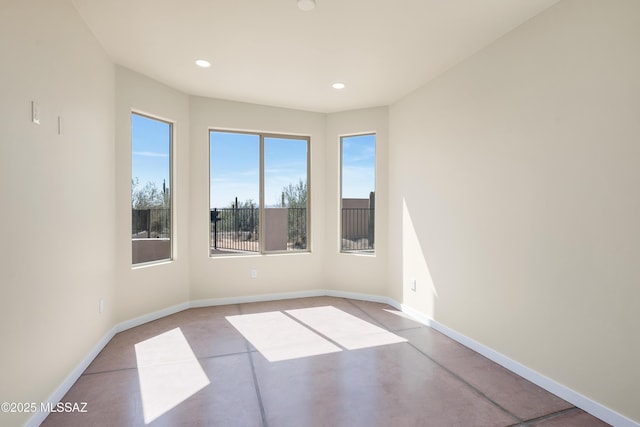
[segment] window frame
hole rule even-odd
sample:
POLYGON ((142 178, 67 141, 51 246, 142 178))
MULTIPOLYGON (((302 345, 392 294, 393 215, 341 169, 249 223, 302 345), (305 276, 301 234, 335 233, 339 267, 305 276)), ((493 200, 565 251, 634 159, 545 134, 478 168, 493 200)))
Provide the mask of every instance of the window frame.
MULTIPOLYGON (((169 126, 169 187, 170 191, 169 208, 169 257, 160 259, 135 263, 133 261, 133 248, 131 244, 132 255, 130 257, 132 269, 162 264, 171 263, 176 259, 176 249, 175 244, 176 240, 175 223, 175 179, 174 166, 176 131, 176 121, 154 114, 135 109, 131 109, 129 113, 130 129, 130 159, 132 163, 133 149, 133 115, 163 123, 169 126)), ((132 224, 132 216, 133 206, 132 208, 133 192, 130 185, 129 211, 130 215, 129 224, 132 224)), ((131 164, 129 182, 131 183, 134 177, 133 164, 131 164)), ((132 236, 130 241, 133 242, 132 236)), ((133 230, 131 229, 130 236, 133 230)))
POLYGON ((373 190, 374 196, 374 214, 373 235, 376 236, 377 222, 375 219, 375 212, 376 208, 375 203, 377 196, 378 142, 378 135, 376 131, 366 131, 362 132, 343 134, 339 135, 339 189, 338 193, 339 197, 338 228, 338 250, 340 254, 376 257, 375 237, 372 249, 360 249, 346 250, 343 246, 343 206, 344 162, 344 152, 343 148, 345 139, 356 137, 373 136, 374 140, 374 159, 373 168, 374 186, 373 190))
POLYGON ((222 128, 218 127, 210 127, 208 130, 208 140, 209 154, 208 158, 209 182, 208 209, 207 218, 209 218, 208 233, 211 234, 211 220, 210 222, 211 204, 212 178, 211 171, 211 134, 216 132, 258 136, 259 140, 259 162, 258 166, 259 183, 258 187, 259 195, 258 199, 259 207, 259 227, 258 251, 250 253, 235 252, 211 254, 211 244, 208 245, 209 258, 232 257, 237 256, 241 257, 275 255, 290 255, 311 253, 312 242, 311 221, 311 136, 299 134, 266 132, 222 128), (265 138, 298 140, 305 141, 306 149, 306 174, 307 202, 305 219, 306 221, 306 247, 302 250, 265 250, 265 233, 263 227, 265 224, 265 206, 265 163, 264 154, 265 138))

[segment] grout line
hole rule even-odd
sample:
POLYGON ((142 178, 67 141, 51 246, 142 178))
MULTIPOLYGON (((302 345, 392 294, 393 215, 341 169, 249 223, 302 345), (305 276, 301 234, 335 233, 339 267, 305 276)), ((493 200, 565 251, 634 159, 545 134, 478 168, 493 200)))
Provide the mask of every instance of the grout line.
POLYGON ((126 367, 124 368, 119 368, 108 370, 93 372, 83 372, 81 376, 88 376, 100 374, 105 374, 119 372, 135 370, 139 369, 136 367, 126 367))
MULTIPOLYGON (((393 333, 398 332, 415 329, 420 329, 426 327, 426 325, 420 324, 416 326, 405 327, 397 329, 393 329, 387 326, 381 321, 378 320, 373 317, 366 311, 351 300, 352 299, 342 298, 365 315, 369 319, 370 319, 378 325, 389 332, 393 333)), ((378 303, 376 304, 386 305, 391 309, 395 309, 395 308, 385 303, 378 303)), ((414 320, 414 323, 418 323, 418 322, 414 320)), ((366 303, 368 301, 362 301, 366 303)))
MULTIPOLYGON (((227 357, 232 356, 243 355, 243 354, 255 352, 255 350, 249 350, 247 351, 237 352, 221 354, 199 357, 196 358, 197 361, 213 359, 227 357)), ((128 367, 105 370, 93 372, 83 372, 82 376, 94 375, 99 374, 106 374, 116 372, 126 371, 131 370, 136 370, 139 368, 136 366, 134 367, 128 367)), ((179 360, 177 361, 165 362, 161 365, 171 365, 185 363, 185 360, 179 360)))
POLYGON ((437 365, 450 374, 459 381, 467 386, 476 393, 487 400, 500 409, 517 420, 520 423, 524 420, 512 413, 480 390, 468 382, 459 375, 439 362, 434 359, 430 356, 417 347, 409 341, 406 342, 417 351, 423 355, 437 365))
POLYGON ((551 419, 569 413, 579 410, 574 406, 569 408, 547 414, 534 418, 522 421, 522 422, 508 426, 511 427, 523 427, 530 426, 534 423, 551 419))
POLYGON ((338 347, 343 351, 348 351, 349 349, 345 347, 336 341, 327 336, 306 324, 301 321, 290 314, 283 310, 280 312, 284 314, 288 317, 307 329, 317 335, 328 341, 334 345, 338 347))
POLYGON ((261 395, 260 389, 254 364, 252 355, 249 351, 247 355, 251 369, 252 377, 254 383, 254 387, 261 415, 263 427, 268 427, 268 422, 261 395))
MULTIPOLYGON (((569 408, 529 420, 525 420, 517 416, 456 373, 436 360, 407 340, 407 344, 465 385, 478 395, 491 403, 502 411, 516 420, 516 423, 511 425, 513 427, 524 427, 528 426, 532 423, 551 418, 570 412, 577 409, 576 407, 569 408)), ((398 332, 423 328, 423 326, 412 327, 394 330, 390 328, 353 302, 350 298, 339 298, 348 303, 370 321, 390 333, 398 332)), ((268 426, 262 402, 254 366, 252 358, 250 353, 257 350, 250 351, 248 340, 243 337, 247 346, 249 356, 260 407, 263 418, 264 427, 268 426)), ((293 320, 344 350, 344 347, 330 338, 309 327, 283 310, 279 310, 293 320)), ((238 304, 240 313, 242 315, 241 304, 238 304)))
MULTIPOLYGON (((465 380, 457 374, 434 359, 418 348, 408 340, 405 342, 408 344, 421 354, 443 369, 455 378, 460 381, 482 397, 484 398, 500 409, 520 422, 523 422, 522 418, 515 415, 481 391, 465 380)), ((396 331, 392 330, 385 325, 375 319, 368 313, 348 299, 344 299, 347 301, 363 313, 369 318, 373 320, 380 325, 384 329, 391 333, 396 332, 396 331)), ((420 327, 403 329, 398 331, 412 329, 419 329, 423 327, 421 325, 420 327)))
POLYGON ((362 313, 369 319, 375 323, 383 329, 387 330, 389 332, 393 332, 392 330, 382 323, 376 319, 374 318, 368 313, 349 299, 343 298, 343 300, 347 302, 362 313))
MULTIPOLYGON (((515 424, 510 424, 510 427, 527 427, 539 422, 554 418, 578 410, 575 406, 527 420, 520 418, 511 412, 453 371, 416 346, 411 341, 407 340, 406 343, 418 352, 468 387, 479 396, 485 399, 510 416, 517 420, 515 424)), ((246 351, 200 357, 196 360, 216 359, 216 358, 246 354, 249 360, 250 367, 258 404, 260 409, 263 427, 268 427, 268 422, 262 398, 256 370, 252 354, 258 352, 257 348, 252 349, 250 342, 243 336, 242 337, 246 351)), ((336 297, 352 306, 360 315, 359 317, 368 319, 368 321, 391 333, 424 328, 424 326, 411 327, 394 330, 388 327, 383 323, 375 318, 349 298, 336 297)), ((287 313, 285 309, 278 309, 285 315, 304 327, 319 335, 324 339, 344 350, 348 350, 346 348, 335 341, 305 324, 293 316, 287 313)), ((137 370, 137 367, 127 367, 116 369, 85 373, 80 374, 83 376, 137 370)), ((243 307, 246 303, 237 303, 238 313, 243 314, 243 307)))
MULTIPOLYGON (((251 349, 249 341, 243 336, 243 340, 244 340, 247 351, 246 353, 248 358, 251 370, 254 387, 261 415, 263 427, 268 427, 268 422, 261 395, 260 388, 258 381, 254 363, 251 349)), ((238 308, 239 314, 243 314, 242 311, 242 304, 237 304, 238 308)))
POLYGON ((229 353, 215 355, 199 357, 198 356, 197 360, 204 360, 220 358, 232 356, 242 355, 247 353, 251 353, 252 351, 248 350, 250 351, 245 351, 229 353))
POLYGON ((423 325, 419 325, 419 326, 403 328, 399 329, 389 330, 392 332, 400 332, 413 330, 417 329, 421 329, 426 327, 428 326, 423 325))

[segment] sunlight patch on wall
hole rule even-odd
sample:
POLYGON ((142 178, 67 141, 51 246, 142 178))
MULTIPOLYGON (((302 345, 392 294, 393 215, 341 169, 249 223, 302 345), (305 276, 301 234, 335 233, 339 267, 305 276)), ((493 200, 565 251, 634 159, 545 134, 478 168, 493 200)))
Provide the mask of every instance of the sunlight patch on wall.
POLYGON ((403 288, 403 302, 422 312, 429 317, 434 317, 435 313, 435 300, 437 297, 437 293, 422 247, 419 237, 417 233, 408 207, 405 199, 403 199, 402 234, 402 266, 403 288), (411 290, 411 283, 415 280, 416 285, 415 290, 411 290))
POLYGON ((342 351, 340 348, 311 331, 282 312, 267 312, 261 313, 230 316, 225 317, 266 359, 272 362, 330 353, 342 351))
POLYGON ((208 385, 210 382, 179 327, 166 332, 136 344, 135 349, 145 424, 149 424, 208 385))
POLYGON ((287 310, 286 313, 294 317, 311 328, 349 350, 378 346, 402 342, 406 342, 407 340, 359 318, 336 308, 331 306, 322 307, 308 308, 293 310, 287 310))

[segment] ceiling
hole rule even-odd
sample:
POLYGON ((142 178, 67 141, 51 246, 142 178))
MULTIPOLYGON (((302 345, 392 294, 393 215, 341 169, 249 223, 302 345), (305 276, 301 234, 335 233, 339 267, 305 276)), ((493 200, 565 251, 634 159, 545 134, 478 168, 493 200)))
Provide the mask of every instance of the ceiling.
POLYGON ((188 94, 321 112, 333 112, 391 104, 558 1, 554 0, 317 0, 317 7, 310 12, 301 11, 293 0, 70 0, 114 62, 148 76, 188 94), (200 58, 210 60, 212 67, 205 69, 197 67, 193 62, 200 58), (333 89, 331 84, 340 81, 347 86, 341 90, 333 89))

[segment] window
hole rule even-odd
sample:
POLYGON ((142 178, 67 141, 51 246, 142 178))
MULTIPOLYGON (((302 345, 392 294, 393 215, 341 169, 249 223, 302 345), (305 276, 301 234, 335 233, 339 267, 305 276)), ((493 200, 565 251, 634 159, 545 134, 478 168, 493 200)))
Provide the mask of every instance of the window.
POLYGON ((171 123, 132 112, 131 122, 132 128, 132 187, 131 191, 132 213, 132 264, 138 264, 172 259, 171 187, 172 136, 173 128, 171 123))
POLYGON ((375 246, 375 148, 376 138, 375 134, 348 136, 341 137, 341 252, 373 253, 375 246))
POLYGON ((210 255, 309 251, 308 225, 309 221, 308 177, 309 138, 281 135, 220 131, 213 130, 210 135, 210 255))

